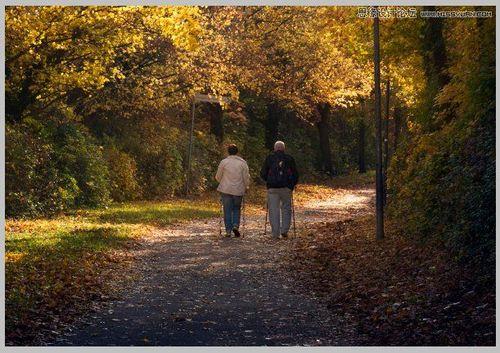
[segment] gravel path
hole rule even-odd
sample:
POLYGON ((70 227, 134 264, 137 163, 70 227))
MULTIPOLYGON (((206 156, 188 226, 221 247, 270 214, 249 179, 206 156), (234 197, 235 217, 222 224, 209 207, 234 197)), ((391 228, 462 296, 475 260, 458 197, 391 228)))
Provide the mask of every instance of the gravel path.
MULTIPOLYGON (((222 238, 218 237, 219 221, 215 219, 179 224, 154 232, 144 240, 136 251, 136 265, 116 283, 114 297, 97 312, 91 313, 81 318, 50 345, 130 346, 137 345, 173 346, 222 345, 356 345, 356 337, 349 323, 332 316, 320 300, 292 280, 286 270, 286 255, 295 239, 273 240, 263 234, 264 210, 247 216, 243 238, 222 238)), ((350 190, 335 190, 337 197, 310 201, 296 209, 297 228, 301 230, 315 222, 351 219, 372 210, 373 189, 354 189, 350 190)))

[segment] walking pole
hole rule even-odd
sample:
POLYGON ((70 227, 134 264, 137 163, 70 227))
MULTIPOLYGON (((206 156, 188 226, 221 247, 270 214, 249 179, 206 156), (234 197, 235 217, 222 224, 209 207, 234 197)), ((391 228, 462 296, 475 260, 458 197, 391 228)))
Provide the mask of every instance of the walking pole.
POLYGON ((267 229, 268 213, 268 202, 266 199, 266 209, 265 224, 264 235, 267 235, 267 229))
POLYGON ((223 210, 223 205, 221 200, 220 212, 219 223, 219 235, 221 238, 222 234, 222 226, 223 210))
POLYGON ((292 205, 292 209, 293 223, 293 229, 294 239, 296 236, 296 226, 295 215, 295 211, 293 197, 293 191, 292 194, 291 201, 292 205))
POLYGON ((242 228, 241 237, 245 237, 244 236, 246 230, 245 225, 246 227, 245 216, 245 200, 243 195, 242 200, 242 228))

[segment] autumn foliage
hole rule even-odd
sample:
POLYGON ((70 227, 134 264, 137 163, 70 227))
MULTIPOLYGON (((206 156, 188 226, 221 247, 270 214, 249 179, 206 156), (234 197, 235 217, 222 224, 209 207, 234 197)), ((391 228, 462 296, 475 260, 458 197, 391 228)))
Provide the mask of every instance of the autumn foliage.
MULTIPOLYGON (((101 257, 117 249, 126 250, 137 224, 161 226, 192 217, 212 217, 218 213, 216 201, 191 205, 177 199, 184 191, 193 97, 199 93, 229 98, 223 105, 200 103, 196 105, 190 193, 197 196, 215 189, 214 173, 227 143, 236 143, 247 162, 256 185, 261 163, 277 139, 282 139, 297 162, 302 180, 326 184, 353 177, 352 172, 370 176, 375 165, 372 21, 358 17, 355 7, 157 6, 7 6, 5 13, 5 106, 6 136, 5 194, 8 222, 6 242, 7 311, 14 314, 8 320, 11 341, 23 342, 23 329, 32 330, 51 313, 61 309, 55 301, 76 303, 100 276, 101 257)), ((495 114, 495 8, 479 7, 493 12, 491 18, 385 18, 380 20, 381 79, 392 88, 384 96, 384 136, 387 141, 384 169, 387 173, 387 240, 379 244, 369 239, 371 223, 363 219, 359 238, 352 237, 343 242, 343 233, 351 230, 351 224, 329 223, 297 244, 297 265, 307 274, 313 270, 310 286, 325 286, 325 293, 331 294, 330 281, 343 287, 329 300, 334 311, 342 309, 360 319, 360 330, 373 343, 490 344, 495 272, 495 114), (466 338, 452 334, 454 330, 462 330, 465 315, 471 315, 477 335, 466 338), (383 253, 381 264, 374 260, 383 253)), ((248 198, 263 203, 262 195, 248 198)))

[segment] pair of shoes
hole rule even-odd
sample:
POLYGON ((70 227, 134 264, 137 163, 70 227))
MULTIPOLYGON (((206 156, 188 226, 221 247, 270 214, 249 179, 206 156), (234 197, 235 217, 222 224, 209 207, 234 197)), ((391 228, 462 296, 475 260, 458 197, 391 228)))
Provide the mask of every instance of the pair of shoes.
POLYGON ((286 233, 282 233, 281 236, 283 238, 287 238, 288 236, 288 232, 284 232, 286 233))
POLYGON ((240 233, 238 228, 233 228, 233 230, 235 237, 240 237, 241 235, 241 233, 240 233))

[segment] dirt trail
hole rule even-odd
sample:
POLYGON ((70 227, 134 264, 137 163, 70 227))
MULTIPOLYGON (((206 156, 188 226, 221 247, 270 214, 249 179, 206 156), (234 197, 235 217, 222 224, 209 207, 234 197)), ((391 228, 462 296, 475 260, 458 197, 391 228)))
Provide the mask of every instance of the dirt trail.
MULTIPOLYGON (((73 327, 66 330, 50 345, 158 345, 162 346, 195 345, 356 345, 357 339, 350 324, 330 315, 328 310, 315 295, 298 287, 286 270, 286 255, 295 239, 273 240, 263 234, 265 211, 248 208, 243 238, 219 238, 219 219, 199 220, 176 225, 156 231, 144 240, 136 251, 137 263, 123 278, 134 278, 118 281, 115 297, 100 310, 81 318, 73 327)), ((296 206, 296 221, 299 232, 313 223, 349 219, 372 211, 373 190, 369 188, 331 190, 333 194, 323 199, 316 198, 296 206)))

